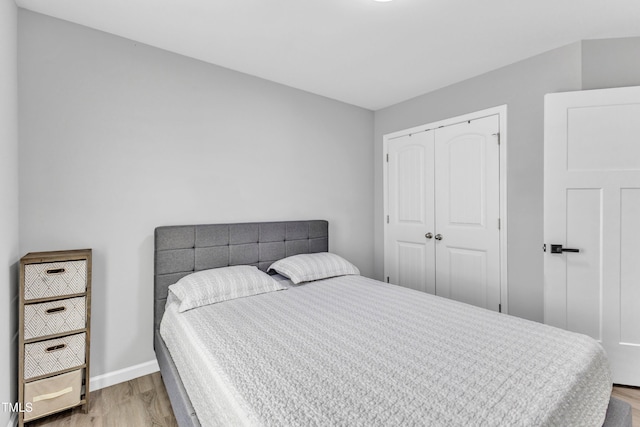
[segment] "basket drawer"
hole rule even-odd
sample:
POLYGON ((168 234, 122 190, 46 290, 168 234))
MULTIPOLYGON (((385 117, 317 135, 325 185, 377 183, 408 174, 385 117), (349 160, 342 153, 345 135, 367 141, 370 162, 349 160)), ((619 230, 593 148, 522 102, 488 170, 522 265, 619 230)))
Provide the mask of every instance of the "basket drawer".
POLYGON ((63 370, 83 365, 85 362, 85 332, 77 334, 71 335, 59 338, 41 341, 29 344, 25 344, 24 367, 24 379, 28 379, 57 372, 63 370))
POLYGON ((28 300, 74 294, 85 292, 86 288, 87 272, 87 260, 32 264, 26 264, 24 274, 24 299, 28 300))
POLYGON ((52 413, 56 411, 78 405, 81 401, 82 373, 82 369, 74 371, 48 378, 24 384, 24 399, 25 405, 24 419, 25 421, 52 413), (31 407, 26 406, 31 402, 31 407))
POLYGON ((33 304, 28 304, 24 306, 24 339, 29 339, 77 330, 85 328, 86 322, 86 297, 77 297, 62 300, 33 304))

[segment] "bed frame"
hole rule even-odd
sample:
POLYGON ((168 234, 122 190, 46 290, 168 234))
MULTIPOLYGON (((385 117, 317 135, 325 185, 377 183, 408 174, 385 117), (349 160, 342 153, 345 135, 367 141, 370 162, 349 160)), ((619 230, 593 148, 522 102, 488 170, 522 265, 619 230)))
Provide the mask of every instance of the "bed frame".
MULTIPOLYGON (((159 327, 164 311, 169 286, 181 278, 196 271, 233 265, 254 265, 264 271, 276 260, 289 256, 304 253, 328 252, 328 222, 323 220, 272 222, 171 226, 158 227, 155 231, 154 266, 154 347, 162 376, 179 426, 201 426, 175 365, 159 332, 159 327)), ((624 401, 611 397, 603 427, 632 427, 632 417, 631 406, 624 401)))
POLYGON ((324 252, 328 252, 328 222, 323 220, 300 221, 174 226, 159 227, 155 229, 154 276, 154 347, 164 382, 178 423, 181 427, 190 426, 200 426, 199 422, 173 361, 159 332, 159 326, 164 310, 169 286, 188 274, 201 270, 236 265, 254 265, 264 271, 274 262, 285 257, 298 254, 324 252))

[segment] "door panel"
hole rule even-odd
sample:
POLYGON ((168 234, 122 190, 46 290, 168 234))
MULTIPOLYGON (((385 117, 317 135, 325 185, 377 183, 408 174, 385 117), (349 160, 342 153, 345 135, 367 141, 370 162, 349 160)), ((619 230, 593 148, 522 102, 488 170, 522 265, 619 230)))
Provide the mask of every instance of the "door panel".
POLYGON ((395 190, 397 193, 395 214, 397 215, 397 223, 402 224, 413 223, 425 226, 427 219, 425 208, 426 203, 425 198, 426 173, 427 175, 426 165, 427 147, 412 142, 411 144, 404 144, 396 150, 394 161, 394 170, 397 178, 391 181, 395 184, 395 190))
POLYGON ((425 237, 426 233, 434 231, 433 131, 426 131, 400 137, 390 141, 388 145, 388 210, 387 239, 385 243, 386 273, 391 283, 435 294, 435 257, 433 240, 425 237))
POLYGON ((621 225, 620 229, 621 239, 621 258, 620 262, 621 272, 620 308, 621 316, 621 343, 640 345, 640 312, 638 301, 640 301, 640 188, 623 188, 621 192, 621 225))
POLYGON ((640 104, 628 104, 624 105, 608 105, 604 106, 592 105, 567 109, 568 119, 567 139, 568 153, 568 171, 586 170, 640 170, 640 156, 627 155, 637 147, 637 138, 640 133, 640 104), (611 138, 613 128, 620 135, 628 135, 627 137, 611 138), (601 126, 601 117, 607 117, 608 126, 601 126))
POLYGON ((437 129, 435 136, 435 184, 436 233, 443 237, 436 242, 436 294, 470 303, 482 307, 497 311, 500 303, 500 234, 498 226, 499 212, 499 147, 498 143, 499 117, 496 115, 437 129))
POLYGON ((640 251, 640 145, 638 139, 640 132, 640 87, 549 94, 545 99, 544 194, 544 238, 547 248, 544 258, 544 319, 546 323, 589 335, 600 341, 607 354, 614 383, 640 386, 640 251), (550 243, 580 249, 579 253, 550 253, 550 243))
POLYGON ((428 278, 428 274, 426 262, 426 248, 424 243, 414 243, 397 241, 396 245, 398 268, 397 284, 413 289, 425 292, 427 291, 428 278))
POLYGON ((475 305, 487 306, 487 265, 486 252, 461 248, 455 248, 447 247, 449 260, 448 271, 450 283, 448 288, 450 293, 447 297, 463 302, 475 305))
MULTIPOLYGON (((449 216, 447 223, 459 226, 484 226, 486 210, 485 205, 486 194, 485 189, 485 163, 485 136, 483 135, 465 133, 449 141, 446 146, 448 163, 448 182, 449 208, 447 212, 449 216)), ((461 128, 467 128, 464 124, 461 128)), ((466 132, 468 129, 461 129, 466 132)))
POLYGON ((602 227, 601 220, 602 204, 601 189, 567 189, 567 233, 566 242, 570 242, 572 248, 581 248, 579 254, 566 253, 567 313, 567 329, 588 335, 597 340, 601 340, 602 271, 600 260, 602 252, 601 241, 602 227))

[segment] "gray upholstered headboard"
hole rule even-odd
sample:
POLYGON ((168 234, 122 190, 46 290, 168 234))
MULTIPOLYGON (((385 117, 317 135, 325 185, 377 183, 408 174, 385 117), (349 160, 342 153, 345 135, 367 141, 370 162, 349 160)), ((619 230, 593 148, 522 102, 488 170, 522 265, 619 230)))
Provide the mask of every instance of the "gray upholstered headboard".
POLYGON ((164 226, 155 228, 154 270, 154 330, 158 329, 163 314, 169 286, 188 274, 201 270, 236 265, 254 265, 264 271, 275 261, 291 255, 328 251, 328 222, 323 220, 302 221, 220 224, 174 226, 164 226))

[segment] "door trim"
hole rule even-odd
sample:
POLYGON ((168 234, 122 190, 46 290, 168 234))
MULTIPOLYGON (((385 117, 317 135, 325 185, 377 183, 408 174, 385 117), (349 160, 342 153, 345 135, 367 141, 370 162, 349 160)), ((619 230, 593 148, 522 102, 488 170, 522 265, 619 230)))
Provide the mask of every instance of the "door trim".
POLYGON ((387 156, 389 142, 396 138, 429 130, 495 115, 499 115, 499 128, 500 136, 499 159, 500 167, 499 174, 500 190, 499 194, 500 228, 500 289, 501 309, 502 313, 508 313, 508 270, 507 266, 508 242, 507 238, 508 232, 507 205, 507 105, 494 107, 410 128, 383 135, 383 215, 382 219, 384 232, 383 238, 384 281, 388 274, 387 256, 385 255, 388 229, 386 219, 389 214, 388 199, 388 169, 387 156))

